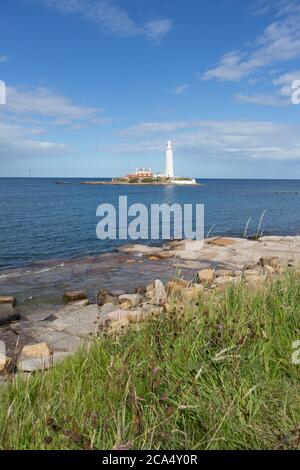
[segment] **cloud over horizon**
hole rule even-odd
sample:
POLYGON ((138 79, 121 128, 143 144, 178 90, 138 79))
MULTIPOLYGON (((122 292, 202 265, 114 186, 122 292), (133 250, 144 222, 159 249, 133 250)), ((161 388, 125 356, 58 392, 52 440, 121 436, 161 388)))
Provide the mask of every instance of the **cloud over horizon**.
POLYGON ((240 121, 189 120, 185 121, 155 122, 142 123, 119 132, 120 137, 130 137, 135 140, 126 144, 121 143, 115 151, 124 152, 155 152, 164 148, 166 141, 172 137, 175 146, 185 157, 198 156, 208 156, 215 159, 256 159, 280 161, 300 161, 300 125, 291 125, 283 123, 275 123, 268 121, 254 121, 248 120, 240 121))

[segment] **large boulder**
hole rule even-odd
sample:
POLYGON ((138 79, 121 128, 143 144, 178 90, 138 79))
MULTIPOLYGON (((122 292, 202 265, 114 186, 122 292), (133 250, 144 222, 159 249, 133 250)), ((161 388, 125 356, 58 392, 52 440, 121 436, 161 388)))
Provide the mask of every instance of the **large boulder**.
POLYGON ((167 293, 165 288, 164 285, 161 280, 155 280, 154 287, 148 290, 146 295, 149 302, 153 304, 154 305, 162 306, 166 304, 167 302, 167 293))
POLYGON ((108 303, 116 303, 116 301, 117 297, 111 293, 108 289, 102 288, 104 289, 100 289, 97 294, 97 304, 100 306, 102 306, 108 303))
POLYGON ((142 298, 139 294, 123 294, 118 297, 118 300, 122 307, 123 308, 124 303, 129 308, 133 307, 137 307, 141 302, 142 298))
POLYGON ((190 284, 190 282, 183 279, 178 279, 174 278, 176 279, 171 279, 171 280, 167 282, 165 287, 168 295, 178 295, 183 289, 188 287, 190 284))
POLYGON ((70 292, 65 292, 63 295, 63 299, 65 303, 73 302, 87 299, 87 295, 85 292, 81 291, 68 291, 70 292))
POLYGON ((21 371, 31 372, 36 370, 40 370, 47 369, 51 364, 51 351, 47 343, 43 342, 38 344, 28 345, 24 346, 19 356, 17 363, 18 370, 21 371))
POLYGON ((16 303, 16 299, 15 296, 0 296, 0 305, 4 304, 8 304, 12 306, 13 307, 14 307, 16 303))
POLYGON ((215 270, 210 268, 206 269, 203 269, 197 272, 197 279, 199 283, 210 283, 214 281, 215 277, 215 270))
POLYGON ((223 276, 219 276, 215 281, 216 285, 221 286, 225 286, 231 284, 236 284, 242 281, 242 275, 236 276, 234 277, 225 275, 223 276))
POLYGON ((8 324, 11 323, 11 322, 19 319, 19 315, 14 309, 12 305, 8 304, 0 304, 0 325, 8 324))
POLYGON ((199 297, 204 287, 199 285, 196 287, 187 287, 181 290, 181 297, 183 301, 189 303, 189 302, 193 303, 197 301, 198 301, 199 297))
POLYGON ((3 355, 0 351, 0 373, 5 374, 9 370, 11 362, 11 359, 5 355, 3 355))

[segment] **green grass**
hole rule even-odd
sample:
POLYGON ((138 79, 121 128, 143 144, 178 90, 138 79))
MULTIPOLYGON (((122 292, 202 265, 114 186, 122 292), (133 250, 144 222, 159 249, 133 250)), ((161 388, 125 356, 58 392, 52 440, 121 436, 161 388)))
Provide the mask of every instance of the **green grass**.
POLYGON ((300 338, 300 279, 296 273, 288 273, 260 290, 241 285, 200 297, 198 305, 182 307, 174 302, 171 313, 152 318, 139 325, 132 325, 124 335, 107 338, 101 336, 88 353, 83 351, 46 373, 33 375, 29 380, 19 377, 14 384, 2 387, 0 391, 0 449, 108 449, 119 448, 144 449, 298 449, 300 442, 300 365, 291 364, 292 343, 300 338))

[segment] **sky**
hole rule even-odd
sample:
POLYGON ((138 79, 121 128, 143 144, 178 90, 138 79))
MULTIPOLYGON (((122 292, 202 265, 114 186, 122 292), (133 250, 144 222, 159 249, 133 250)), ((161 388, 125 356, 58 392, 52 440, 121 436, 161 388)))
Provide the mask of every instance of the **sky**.
POLYGON ((169 138, 174 143, 175 175, 204 178, 300 178, 300 106, 292 103, 292 82, 300 79, 300 4, 297 0, 132 0, 7 0, 0 5, 0 79, 6 83, 6 104, 0 104, 0 177, 21 177, 30 175, 38 177, 113 177, 133 172, 136 167, 151 167, 154 171, 164 170, 165 148, 169 138))

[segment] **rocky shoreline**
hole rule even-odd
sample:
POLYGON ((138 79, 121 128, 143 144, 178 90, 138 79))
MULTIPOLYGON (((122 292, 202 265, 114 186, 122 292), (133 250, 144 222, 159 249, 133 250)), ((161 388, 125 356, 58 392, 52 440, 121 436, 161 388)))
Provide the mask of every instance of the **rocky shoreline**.
MULTIPOLYGON (((109 334, 122 330, 131 321, 140 321, 149 315, 167 312, 172 298, 184 303, 188 301, 196 302, 199 297, 199 292, 214 289, 222 289, 230 283, 244 282, 251 285, 262 284, 270 277, 283 272, 290 266, 298 270, 300 263, 300 237, 281 237, 269 236, 254 240, 218 237, 205 240, 204 247, 200 251, 195 241, 172 241, 161 247, 153 247, 142 245, 129 245, 120 247, 115 255, 102 255, 100 263, 102 271, 97 268, 93 275, 99 285, 93 296, 84 290, 64 290, 65 284, 61 284, 60 299, 56 305, 46 308, 37 304, 34 313, 26 315, 19 304, 25 305, 18 296, 18 292, 4 292, 0 282, 0 340, 5 346, 5 354, 0 349, 0 374, 3 380, 8 376, 17 372, 31 373, 37 370, 45 370, 71 355, 81 346, 88 347, 103 330, 109 334), (107 269, 116 269, 112 272, 113 284, 107 282, 107 269)), ((52 271, 45 271, 41 286, 46 282, 51 283, 52 271)), ((85 263, 94 267, 93 260, 89 258, 85 263)), ((70 261, 68 267, 73 266, 70 261)))

